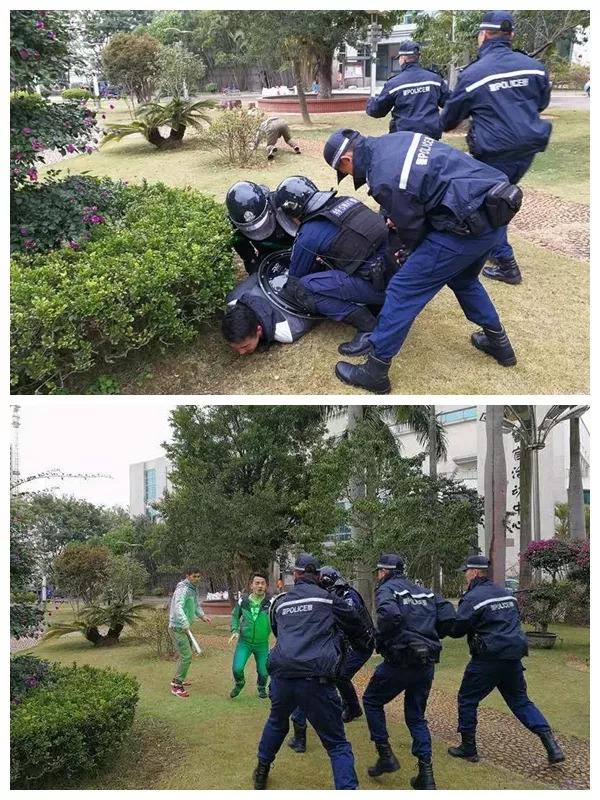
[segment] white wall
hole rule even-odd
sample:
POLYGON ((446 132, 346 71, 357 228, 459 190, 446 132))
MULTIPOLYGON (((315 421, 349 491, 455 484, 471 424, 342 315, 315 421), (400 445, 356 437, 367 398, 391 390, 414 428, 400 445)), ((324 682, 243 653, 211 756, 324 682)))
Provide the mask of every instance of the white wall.
POLYGON ((146 514, 147 510, 144 496, 145 472, 152 469, 156 469, 156 499, 159 500, 164 496, 166 489, 170 488, 170 482, 168 477, 169 463, 165 456, 155 459, 130 465, 130 515, 134 517, 146 514))

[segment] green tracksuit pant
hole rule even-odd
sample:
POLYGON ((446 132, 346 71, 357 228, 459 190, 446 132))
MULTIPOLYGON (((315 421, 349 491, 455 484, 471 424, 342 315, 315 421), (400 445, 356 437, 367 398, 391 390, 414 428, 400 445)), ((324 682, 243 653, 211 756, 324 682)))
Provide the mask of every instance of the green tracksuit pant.
POLYGON ((179 657, 176 668, 175 677, 179 684, 183 683, 188 673, 192 659, 192 646, 188 634, 182 629, 169 628, 169 632, 179 657))
POLYGON ((267 660, 269 652, 269 646, 268 642, 256 644, 251 644, 239 638, 234 654, 233 663, 233 676, 237 687, 243 687, 245 684, 245 677, 244 673, 245 667, 251 655, 254 655, 255 659, 258 678, 257 683, 259 687, 266 687, 268 679, 267 666, 267 660))

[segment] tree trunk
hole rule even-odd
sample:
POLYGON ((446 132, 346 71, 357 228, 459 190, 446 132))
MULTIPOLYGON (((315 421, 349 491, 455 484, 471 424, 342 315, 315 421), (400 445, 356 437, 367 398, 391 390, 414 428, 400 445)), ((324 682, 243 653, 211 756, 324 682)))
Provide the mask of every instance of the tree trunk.
POLYGON ((324 99, 332 98, 332 69, 333 51, 327 51, 317 56, 316 64, 319 87, 318 97, 324 99))
POLYGON ((83 632, 86 639, 91 642, 96 646, 101 646, 103 638, 99 632, 96 626, 85 628, 83 632))
MULTIPOLYGON (((532 457, 531 450, 521 441, 520 448, 519 502, 520 514, 520 531, 519 548, 520 552, 524 552, 532 541, 531 516, 531 491, 532 469, 532 457)), ((523 561, 519 568, 519 588, 526 588, 531 582, 532 573, 530 565, 523 561)))
POLYGON ((298 94, 298 98, 302 116, 303 124, 308 126, 312 126, 312 122, 309 115, 302 80, 302 68, 300 60, 298 59, 293 61, 293 71, 294 81, 296 85, 298 94))
POLYGON ((568 491, 569 525, 570 537, 574 540, 586 540, 585 514, 581 465, 581 452, 579 418, 570 419, 570 458, 568 491))
POLYGON ((506 559, 506 537, 505 524, 507 481, 502 426, 504 407, 500 405, 488 405, 486 409, 486 449, 484 491, 486 553, 491 559, 490 576, 493 581, 503 586, 505 581, 506 559))
MULTIPOLYGON (((437 479, 437 434, 435 405, 431 405, 429 409, 429 475, 432 481, 432 491, 435 492, 435 485, 434 483, 437 479)), ((440 570, 440 561, 438 555, 434 553, 431 560, 432 576, 432 589, 438 593, 441 591, 440 570)), ((433 495, 432 502, 437 503, 437 495, 433 495)))
POLYGON ((148 141, 155 146, 161 149, 165 146, 167 140, 163 138, 160 132, 158 127, 150 127, 148 134, 148 141))
POLYGON ((122 631, 124 626, 121 624, 117 624, 114 628, 110 628, 104 638, 104 646, 112 646, 118 643, 119 637, 122 631))
MULTIPOLYGON (((361 594, 369 610, 373 612, 374 596, 373 565, 360 561, 355 565, 356 573, 355 583, 357 591, 361 594)), ((352 477, 349 485, 348 498, 351 504, 358 499, 366 497, 366 484, 364 475, 357 474, 352 477)), ((352 430, 361 420, 363 416, 363 406, 348 406, 348 431, 352 430)), ((354 523, 354 538, 363 542, 368 538, 369 534, 366 528, 354 523)))
POLYGON ((168 141, 177 143, 183 140, 186 129, 186 125, 181 125, 177 128, 171 128, 169 136, 168 141))

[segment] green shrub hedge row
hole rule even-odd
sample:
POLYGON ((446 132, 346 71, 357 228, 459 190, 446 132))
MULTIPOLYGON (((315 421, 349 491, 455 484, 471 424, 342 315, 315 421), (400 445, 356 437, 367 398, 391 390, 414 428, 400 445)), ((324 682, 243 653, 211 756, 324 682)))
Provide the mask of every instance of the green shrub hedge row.
POLYGON ((49 782, 64 781, 94 771, 121 747, 132 725, 138 696, 139 683, 132 676, 107 669, 98 669, 86 665, 69 668, 54 664, 49 674, 51 684, 32 689, 11 712, 11 753, 10 760, 11 788, 46 788, 49 782))
POLYGON ((75 100, 88 100, 91 96, 89 90, 82 88, 69 88, 71 89, 66 89, 61 92, 62 99, 75 100))
POLYGON ((195 191, 169 188, 161 184, 128 187, 124 214, 118 222, 95 225, 89 243, 79 250, 64 248, 42 255, 16 254, 11 264, 12 314, 12 385, 18 392, 60 392, 69 374, 86 371, 99 362, 112 362, 153 341, 165 345, 193 338, 199 323, 213 316, 234 284, 231 248, 231 228, 222 205, 195 191))

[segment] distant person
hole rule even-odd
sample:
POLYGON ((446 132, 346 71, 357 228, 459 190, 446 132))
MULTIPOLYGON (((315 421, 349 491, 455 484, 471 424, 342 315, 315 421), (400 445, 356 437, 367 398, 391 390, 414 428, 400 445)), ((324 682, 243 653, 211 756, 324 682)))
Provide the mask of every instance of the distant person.
POLYGON ((197 588, 201 578, 201 570, 196 567, 191 567, 185 571, 185 579, 178 583, 170 603, 169 624, 169 632, 179 657, 175 676, 171 682, 171 691, 173 695, 182 698, 188 698, 189 694, 186 688, 192 684, 186 678, 192 661, 192 649, 189 634, 191 624, 198 618, 207 623, 211 623, 211 618, 204 614, 198 597, 197 588))
POLYGON ((388 132, 412 131, 424 134, 436 140, 440 140, 442 133, 442 123, 440 119, 439 108, 443 107, 449 95, 448 85, 440 74, 424 68, 419 64, 420 56, 420 44, 408 40, 401 43, 397 57, 400 65, 400 72, 387 81, 379 95, 369 100, 366 109, 367 115, 378 118, 384 117, 391 111, 391 119, 388 132))
POLYGON ((254 143, 252 152, 256 151, 262 139, 266 137, 267 160, 273 160, 277 151, 277 144, 280 138, 283 138, 286 144, 297 154, 302 153, 298 144, 292 137, 288 122, 281 117, 275 116, 266 119, 259 127, 254 143))
POLYGON ((312 92, 316 93, 317 95, 320 89, 320 85, 318 81, 318 80, 315 79, 312 86, 312 92))

